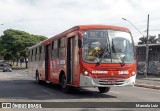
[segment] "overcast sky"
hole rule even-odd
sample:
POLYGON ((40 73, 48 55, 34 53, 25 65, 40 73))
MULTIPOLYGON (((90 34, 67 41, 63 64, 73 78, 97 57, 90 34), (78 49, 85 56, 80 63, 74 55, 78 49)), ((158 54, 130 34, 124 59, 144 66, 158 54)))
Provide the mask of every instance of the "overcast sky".
POLYGON ((138 38, 142 36, 131 24, 126 21, 122 20, 122 18, 126 18, 131 22, 146 36, 147 22, 147 15, 150 14, 150 35, 158 35, 160 32, 160 0, 0 0, 0 24, 5 24, 0 26, 0 35, 2 35, 4 30, 11 28, 25 31, 34 34, 47 36, 49 38, 76 25, 87 24, 95 24, 112 25, 121 26, 129 28, 132 32, 135 42, 137 42, 138 38))

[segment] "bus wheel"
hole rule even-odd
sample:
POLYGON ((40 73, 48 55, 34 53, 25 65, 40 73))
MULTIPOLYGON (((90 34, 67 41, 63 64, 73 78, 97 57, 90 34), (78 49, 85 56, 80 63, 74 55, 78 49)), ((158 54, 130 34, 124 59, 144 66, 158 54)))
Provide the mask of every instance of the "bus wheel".
POLYGON ((69 93, 70 92, 70 88, 67 84, 67 82, 65 74, 64 73, 61 79, 61 87, 63 92, 65 93, 69 93))
POLYGON ((99 92, 102 93, 107 93, 110 89, 110 87, 98 87, 99 92))

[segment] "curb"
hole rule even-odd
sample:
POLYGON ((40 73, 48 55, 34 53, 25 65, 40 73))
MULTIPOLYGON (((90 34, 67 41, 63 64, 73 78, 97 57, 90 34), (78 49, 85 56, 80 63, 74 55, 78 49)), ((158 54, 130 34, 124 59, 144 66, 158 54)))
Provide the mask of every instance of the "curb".
POLYGON ((143 84, 136 84, 133 86, 140 87, 148 88, 160 90, 160 86, 149 85, 143 84))

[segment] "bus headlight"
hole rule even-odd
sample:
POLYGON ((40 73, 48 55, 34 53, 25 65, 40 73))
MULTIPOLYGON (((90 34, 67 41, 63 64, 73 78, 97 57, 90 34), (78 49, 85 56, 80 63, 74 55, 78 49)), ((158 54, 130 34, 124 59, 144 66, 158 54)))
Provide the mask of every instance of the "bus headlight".
POLYGON ((84 71, 85 76, 88 76, 88 72, 86 71, 84 71))
POLYGON ((131 76, 134 76, 136 73, 133 71, 131 74, 131 76))

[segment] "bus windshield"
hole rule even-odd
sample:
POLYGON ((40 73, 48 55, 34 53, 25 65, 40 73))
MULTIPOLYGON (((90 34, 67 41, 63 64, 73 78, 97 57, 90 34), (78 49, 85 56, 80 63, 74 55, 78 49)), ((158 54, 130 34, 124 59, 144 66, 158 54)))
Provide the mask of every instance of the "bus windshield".
POLYGON ((90 63, 127 63, 133 63, 134 59, 133 41, 132 40, 131 35, 127 32, 115 30, 89 30, 83 32, 83 37, 82 42, 83 40, 82 56, 84 61, 90 63))

